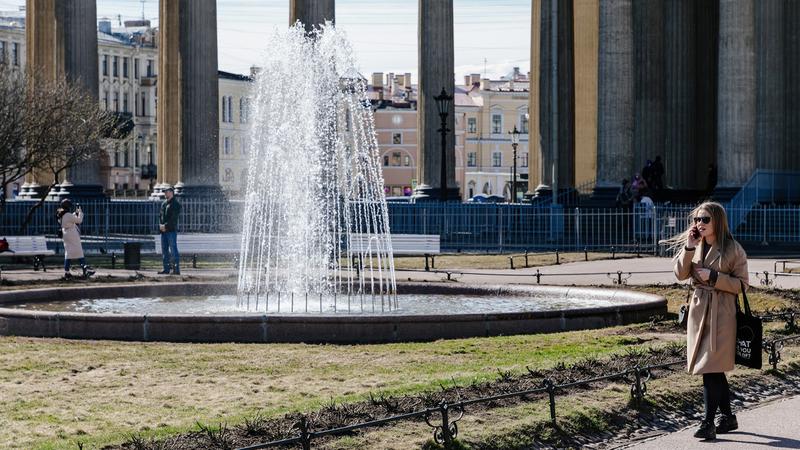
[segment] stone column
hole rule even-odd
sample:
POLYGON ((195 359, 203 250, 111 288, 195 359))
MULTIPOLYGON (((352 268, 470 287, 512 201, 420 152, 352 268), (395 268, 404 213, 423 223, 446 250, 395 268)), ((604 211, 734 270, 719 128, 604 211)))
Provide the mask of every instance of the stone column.
MULTIPOLYGON (((99 87, 96 7, 95 0, 26 0, 26 45, 28 73, 35 88, 37 82, 53 82, 64 76, 68 82, 80 84, 94 100, 98 100, 99 87)), ((102 196, 105 182, 101 177, 102 160, 93 159, 76 164, 70 169, 65 177, 75 185, 70 187, 69 196, 102 196)), ((44 183, 50 184, 49 174, 35 174, 33 178, 39 178, 44 183)))
POLYGON ((717 43, 719 36, 719 1, 705 1, 699 2, 691 1, 694 5, 695 23, 694 27, 695 42, 694 49, 695 83, 693 127, 694 131, 694 154, 686 160, 691 162, 678 167, 674 170, 690 172, 694 167, 694 187, 709 191, 709 165, 716 165, 717 150, 718 116, 718 64, 719 47, 717 43))
POLYGON ((159 47, 158 102, 158 135, 159 183, 179 184, 179 193, 192 196, 219 195, 219 145, 218 141, 219 115, 216 0, 161 0, 160 7, 161 33, 161 43, 159 47))
POLYGON ((723 199, 747 182, 755 168, 756 85, 756 75, 754 37, 755 28, 754 13, 755 8, 753 0, 720 0, 719 24, 718 135, 717 159, 719 168, 718 197, 723 199))
POLYGON ((290 0, 290 26, 295 24, 299 20, 305 27, 306 31, 311 31, 314 26, 322 25, 327 21, 335 22, 335 0, 290 0))
POLYGON ((420 157, 418 172, 419 185, 417 191, 420 199, 429 198, 438 201, 442 187, 441 164, 445 164, 446 173, 447 199, 460 200, 459 190, 455 185, 454 105, 451 104, 447 120, 448 130, 445 151, 445 161, 442 161, 442 147, 440 130, 440 119, 434 97, 440 94, 443 88, 450 95, 454 95, 454 46, 453 23, 453 0, 419 0, 418 27, 419 82, 418 87, 418 132, 417 139, 420 157))
POLYGON ((630 178, 633 168, 634 90, 634 79, 633 62, 634 58, 632 9, 631 0, 605 0, 600 2, 599 19, 598 115, 597 185, 594 197, 605 202, 612 201, 619 189, 623 178, 630 178))
MULTIPOLYGON (((58 2, 57 16, 63 21, 63 53, 65 74, 68 81, 82 85, 95 101, 99 102, 98 48, 97 35, 97 16, 95 0, 72 0, 58 2)), ((91 159, 77 164, 69 170, 68 178, 73 185, 70 190, 73 196, 90 195, 101 195, 108 180, 102 180, 103 165, 109 165, 109 160, 91 159)))
POLYGON ((664 41, 665 97, 665 140, 663 152, 665 171, 665 185, 672 186, 678 189, 685 189, 696 186, 697 181, 694 172, 689 170, 695 157, 695 53, 695 13, 694 0, 672 0, 664 3, 665 13, 664 41))
POLYGON ((788 170, 800 170, 800 27, 796 27, 800 20, 800 2, 792 1, 786 1, 784 12, 784 31, 785 35, 784 46, 785 87, 784 91, 785 97, 784 109, 785 113, 785 152, 788 170))
POLYGON ((785 113, 784 68, 784 1, 756 1, 755 7, 756 65, 757 69, 756 162, 757 168, 772 169, 786 169, 786 153, 784 149, 785 113))
POLYGON ((649 0, 632 2, 634 37, 635 95, 634 112, 634 172, 640 173, 647 160, 654 161, 656 156, 664 156, 665 132, 665 92, 664 11, 664 0, 649 0))
POLYGON ((537 187, 541 182, 541 140, 539 111, 540 97, 539 84, 541 67, 540 50, 541 16, 542 0, 532 0, 531 21, 530 51, 531 64, 529 86, 529 164, 528 189, 525 195, 526 199, 532 197, 537 187))
POLYGON ((575 186, 596 180, 597 149, 598 67, 599 0, 575 0, 574 5, 573 18, 574 48, 575 74, 574 86, 575 96, 575 186))
POLYGON ((552 189, 564 190, 574 187, 575 143, 575 100, 574 79, 575 75, 573 53, 573 4, 571 0, 548 0, 542 2, 541 20, 540 73, 540 117, 541 149, 540 184, 537 188, 537 196, 549 195, 552 189), (557 36, 555 46, 553 41, 554 35, 557 36))

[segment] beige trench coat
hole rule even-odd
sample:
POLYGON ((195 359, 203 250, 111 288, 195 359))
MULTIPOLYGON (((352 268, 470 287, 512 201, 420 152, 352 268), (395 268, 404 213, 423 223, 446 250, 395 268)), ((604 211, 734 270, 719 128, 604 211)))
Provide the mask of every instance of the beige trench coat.
POLYGON ((749 286, 747 259, 744 249, 736 242, 730 245, 726 255, 721 255, 719 248, 713 245, 702 261, 703 248, 706 244, 704 240, 693 252, 682 250, 676 259, 674 272, 679 281, 691 278, 694 291, 689 304, 689 312, 687 328, 687 370, 693 374, 713 373, 731 371, 734 367, 736 326, 735 303, 742 288, 740 283, 744 281, 745 289, 749 286), (694 268, 706 268, 718 271, 718 277, 714 285, 699 280, 694 273, 694 268))
POLYGON ((77 225, 82 223, 83 219, 83 213, 72 213, 68 212, 63 215, 60 221, 62 229, 65 254, 65 259, 76 259, 83 258, 84 254, 82 248, 79 229, 77 225))

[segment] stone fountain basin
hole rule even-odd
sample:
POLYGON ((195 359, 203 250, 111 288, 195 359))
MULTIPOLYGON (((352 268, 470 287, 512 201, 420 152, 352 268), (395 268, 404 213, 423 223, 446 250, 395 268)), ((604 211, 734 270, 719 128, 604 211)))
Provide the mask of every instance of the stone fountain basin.
POLYGON ((604 301, 604 306, 531 312, 483 313, 456 312, 452 314, 420 315, 390 315, 370 314, 348 315, 301 314, 291 315, 268 314, 196 315, 146 315, 37 311, 4 307, 12 304, 126 297, 191 296, 235 293, 235 283, 161 283, 48 288, 0 292, 0 335, 138 341, 188 342, 304 343, 384 343, 555 332, 599 328, 648 321, 655 315, 666 315, 667 303, 664 297, 617 288, 596 288, 545 286, 460 285, 445 283, 398 283, 398 294, 549 296, 563 300, 591 298, 604 301))

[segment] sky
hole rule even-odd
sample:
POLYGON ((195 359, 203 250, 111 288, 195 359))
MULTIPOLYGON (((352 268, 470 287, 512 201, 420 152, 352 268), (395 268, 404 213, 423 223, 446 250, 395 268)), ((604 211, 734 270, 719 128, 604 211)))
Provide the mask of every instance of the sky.
MULTIPOLYGON (((463 80, 463 75, 470 73, 481 73, 493 78, 508 74, 517 65, 524 74, 530 68, 530 0, 454 0, 455 75, 457 81, 463 80)), ((336 0, 336 27, 346 32, 353 46, 361 73, 367 76, 373 72, 412 73, 415 81, 417 69, 417 12, 418 0, 336 0)), ((219 61, 220 70, 248 74, 250 66, 259 64, 269 35, 277 28, 288 26, 289 0, 217 0, 219 61)), ((141 19, 143 14, 155 27, 158 22, 158 0, 97 0, 98 18, 108 17, 116 28, 119 20, 141 19)), ((12 11, 25 4, 25 0, 0 0, 0 11, 12 11)))

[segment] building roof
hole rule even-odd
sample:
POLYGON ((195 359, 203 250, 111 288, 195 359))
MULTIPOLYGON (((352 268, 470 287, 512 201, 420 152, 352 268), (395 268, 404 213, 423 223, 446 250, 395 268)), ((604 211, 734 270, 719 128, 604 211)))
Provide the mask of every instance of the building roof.
POLYGON ((218 70, 218 79, 225 79, 239 81, 243 81, 252 82, 253 78, 249 76, 218 70))

